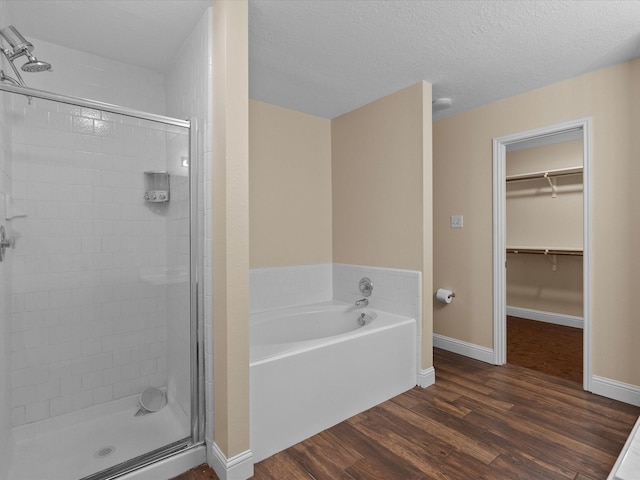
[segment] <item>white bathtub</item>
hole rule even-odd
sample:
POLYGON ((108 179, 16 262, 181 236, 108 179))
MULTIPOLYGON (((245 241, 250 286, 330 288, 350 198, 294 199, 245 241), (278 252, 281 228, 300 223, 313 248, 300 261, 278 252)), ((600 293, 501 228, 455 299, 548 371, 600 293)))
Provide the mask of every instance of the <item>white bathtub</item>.
POLYGON ((412 388, 416 383, 416 324, 415 319, 337 302, 251 314, 250 406, 251 448, 256 463, 344 420, 412 388), (367 314, 365 326, 359 326, 357 321, 361 313, 367 314))
POLYGON ((637 480, 640 476, 640 419, 638 419, 635 424, 607 480, 637 480))

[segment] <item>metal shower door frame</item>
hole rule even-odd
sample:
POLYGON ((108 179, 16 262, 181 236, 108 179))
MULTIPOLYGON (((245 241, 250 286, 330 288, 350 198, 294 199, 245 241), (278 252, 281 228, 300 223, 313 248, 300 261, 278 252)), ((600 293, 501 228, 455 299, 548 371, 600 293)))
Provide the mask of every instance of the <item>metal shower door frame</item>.
POLYGON ((82 478, 81 480, 105 480, 114 479, 120 476, 174 455, 199 446, 204 442, 204 351, 202 331, 203 319, 202 297, 200 274, 198 266, 203 258, 200 249, 198 221, 198 137, 197 120, 194 116, 189 120, 183 120, 93 100, 71 96, 0 82, 0 91, 22 95, 28 98, 37 98, 80 107, 99 110, 119 115, 185 128, 189 130, 189 215, 190 225, 189 229, 190 239, 190 338, 191 342, 190 361, 191 405, 191 437, 177 441, 159 449, 127 461, 113 467, 82 478))

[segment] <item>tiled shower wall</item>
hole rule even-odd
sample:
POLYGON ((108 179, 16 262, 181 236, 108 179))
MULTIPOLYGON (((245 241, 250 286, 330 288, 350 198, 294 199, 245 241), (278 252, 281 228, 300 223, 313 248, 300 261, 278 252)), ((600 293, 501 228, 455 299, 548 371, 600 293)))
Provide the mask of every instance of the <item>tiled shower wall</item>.
POLYGON ((359 290, 359 280, 365 276, 373 282, 374 288, 369 300, 369 304, 372 308, 417 319, 417 331, 420 336, 422 301, 422 292, 421 273, 416 271, 343 264, 335 263, 333 267, 333 287, 334 299, 351 303, 363 297, 359 290))
POLYGON ((272 267, 251 269, 249 274, 250 290, 250 312, 252 313, 328 301, 333 298, 332 264, 319 264, 315 265, 307 265, 280 267, 272 267))
POLYGON ((14 426, 39 420, 137 393, 150 385, 164 386, 166 375, 166 309, 165 284, 155 281, 157 270, 166 264, 166 237, 163 207, 145 205, 141 198, 145 188, 143 170, 163 170, 165 166, 165 136, 164 127, 97 111, 57 105, 38 99, 30 107, 24 98, 14 98, 13 133, 14 166, 13 191, 16 207, 27 216, 13 220, 12 232, 15 237, 12 308, 12 417, 14 426))
POLYGON ((420 336, 422 294, 421 285, 421 272, 414 271, 333 263, 335 264, 304 265, 287 267, 276 267, 251 269, 250 277, 251 313, 334 300, 351 303, 363 297, 359 290, 360 278, 367 277, 374 283, 374 289, 368 300, 372 308, 417 319, 418 330, 420 336))
MULTIPOLYGON (((13 192, 16 206, 28 216, 12 220, 11 231, 17 240, 14 256, 11 335, 12 424, 16 426, 137 393, 149 385, 165 385, 167 373, 166 282, 158 282, 156 273, 167 264, 166 209, 149 207, 142 202, 145 170, 166 170, 167 135, 161 125, 102 113, 92 110, 61 106, 37 99, 31 107, 24 97, 15 97, 11 122, 14 126, 13 192)), ((38 41, 38 54, 55 64, 55 72, 24 79, 32 86, 158 112, 164 110, 164 94, 160 75, 38 41), (128 93, 122 97, 124 83, 128 93)))
POLYGON ((127 107, 147 112, 165 115, 164 75, 133 65, 123 63, 61 46, 37 39, 30 38, 35 48, 34 52, 38 58, 51 63, 53 67, 51 72, 29 73, 22 76, 29 87, 71 96, 90 99, 127 107))
POLYGON ((333 263, 333 264, 307 265, 253 269, 250 272, 250 285, 251 313, 334 300, 353 304, 363 297, 359 290, 359 280, 366 276, 373 282, 374 288, 368 300, 371 308, 416 319, 417 333, 417 345, 416 372, 421 370, 422 302, 422 272, 416 271, 333 263))
POLYGON ((165 262, 167 274, 166 296, 167 320, 167 384, 169 394, 178 401, 184 412, 190 414, 190 374, 190 275, 189 184, 188 167, 182 166, 181 159, 188 161, 189 147, 188 136, 184 133, 178 136, 172 136, 168 142, 167 169, 170 173, 171 189, 171 199, 168 205, 165 227, 165 233, 167 241, 165 262))
MULTIPOLYGON (((7 457, 10 453, 9 443, 11 424, 10 414, 11 408, 11 388, 10 327, 11 311, 10 307, 11 289, 11 277, 13 261, 9 253, 6 260, 0 264, 0 478, 5 478, 9 463, 7 457)), ((11 176, 12 172, 11 151, 11 126, 7 119, 7 95, 0 93, 0 224, 6 227, 5 214, 5 205, 6 195, 11 194, 11 176)), ((7 18, 5 5, 0 2, 0 18, 7 18)), ((3 69, 7 67, 3 61, 2 65, 3 69)))
MULTIPOLYGON (((166 94, 167 114, 174 117, 187 119, 193 117, 197 118, 197 157, 189 160, 198 162, 198 231, 203 233, 199 235, 199 255, 200 275, 198 289, 204 312, 199 317, 199 327, 204 333, 204 352, 205 372, 199 372, 205 385, 206 438, 209 444, 213 438, 213 385, 212 314, 212 271, 213 265, 211 253, 212 239, 212 204, 211 197, 212 187, 211 162, 206 160, 212 158, 211 128, 212 84, 212 12, 210 7, 201 18, 189 37, 182 46, 173 68, 167 75, 165 84, 166 94)), ((175 380, 178 392, 178 401, 182 404, 186 403, 186 393, 188 389, 187 377, 176 375, 175 380)), ((170 358, 174 357, 184 342, 174 340, 170 334, 169 353, 170 358)), ((173 381, 173 368, 178 368, 172 360, 169 369, 169 384, 173 381)), ((188 331, 182 330, 176 337, 180 338, 188 331)))

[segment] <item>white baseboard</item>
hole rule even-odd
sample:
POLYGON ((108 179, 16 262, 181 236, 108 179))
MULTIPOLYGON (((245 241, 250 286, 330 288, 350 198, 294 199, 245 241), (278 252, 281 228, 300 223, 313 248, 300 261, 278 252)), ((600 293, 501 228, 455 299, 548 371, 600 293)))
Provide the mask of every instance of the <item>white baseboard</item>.
MULTIPOLYGON (((633 405, 640 406, 640 386, 625 383, 594 375, 592 375, 591 388, 592 393, 633 405)), ((433 346, 439 348, 469 357, 474 359, 493 364, 493 350, 488 348, 469 343, 437 334, 433 334, 433 346)))
POLYGON ((434 367, 431 367, 427 369, 420 369, 417 378, 417 385, 423 388, 425 388, 435 384, 435 371, 434 367))
POLYGON ((531 309, 510 306, 506 306, 506 315, 549 323, 584 329, 584 322, 582 317, 543 311, 531 309))
POLYGON ((640 406, 640 387, 606 378, 593 375, 592 377, 591 388, 592 393, 633 405, 640 406))
POLYGON ((208 460, 211 467, 216 473, 220 480, 246 480, 252 477, 254 473, 253 464, 253 455, 250 449, 246 451, 227 459, 225 455, 214 441, 209 449, 211 454, 208 460))
POLYGON ((493 349, 473 344, 434 333, 433 336, 433 346, 445 350, 472 358, 481 361, 492 364, 494 363, 494 353, 493 349))

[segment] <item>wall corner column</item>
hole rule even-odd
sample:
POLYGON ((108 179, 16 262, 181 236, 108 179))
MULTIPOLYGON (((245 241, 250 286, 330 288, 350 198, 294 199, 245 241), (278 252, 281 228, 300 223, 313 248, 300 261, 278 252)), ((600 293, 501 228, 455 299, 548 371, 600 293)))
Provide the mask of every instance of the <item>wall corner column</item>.
POLYGON ((249 213, 248 190, 248 2, 244 0, 216 0, 213 5, 213 156, 212 180, 213 236, 213 320, 214 444, 208 451, 209 462, 223 480, 229 478, 238 479, 250 477, 254 472, 250 449, 249 414, 249 213))
POLYGON ((422 280, 422 347, 421 370, 426 371, 433 371, 433 298, 434 294, 433 275, 433 167, 432 126, 432 85, 424 80, 422 84, 423 142, 423 220, 423 257, 422 280))

